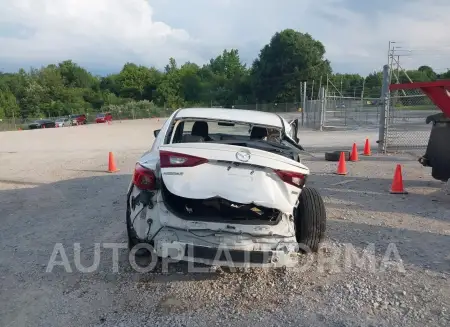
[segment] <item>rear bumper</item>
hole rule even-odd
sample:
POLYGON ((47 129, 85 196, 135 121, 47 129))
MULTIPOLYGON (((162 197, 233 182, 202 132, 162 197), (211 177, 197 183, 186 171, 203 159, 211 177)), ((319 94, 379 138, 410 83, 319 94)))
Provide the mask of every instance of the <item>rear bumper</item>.
POLYGON ((215 222, 185 220, 171 213, 165 205, 159 191, 150 198, 149 205, 144 208, 139 202, 145 199, 137 200, 140 195, 140 191, 130 183, 127 204, 127 220, 133 222, 132 229, 140 242, 150 243, 159 257, 180 261, 192 262, 215 266, 248 267, 294 267, 298 262, 299 246, 296 240, 293 221, 284 213, 281 221, 275 225, 246 225, 215 222))
POLYGON ((291 250, 292 251, 272 250, 262 251, 242 250, 231 247, 223 246, 218 247, 202 246, 180 242, 163 243, 159 242, 155 242, 155 251, 159 257, 166 258, 176 261, 181 261, 199 263, 211 266, 242 267, 260 267, 262 268, 293 267, 298 264, 299 252, 291 250))

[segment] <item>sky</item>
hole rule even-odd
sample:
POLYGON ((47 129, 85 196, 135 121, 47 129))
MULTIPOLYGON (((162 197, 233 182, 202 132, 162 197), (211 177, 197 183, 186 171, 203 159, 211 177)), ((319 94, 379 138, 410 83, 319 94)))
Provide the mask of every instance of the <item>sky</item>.
POLYGON ((424 64, 431 66, 438 72, 443 72, 450 67, 450 34, 448 19, 450 8, 449 0, 212 0, 0 0, 0 71, 14 71, 20 68, 37 67, 70 59, 96 73, 105 74, 119 71, 125 62, 129 62, 162 68, 168 63, 168 57, 174 57, 180 64, 188 61, 203 64, 219 54, 225 49, 238 48, 242 60, 250 65, 264 45, 268 43, 275 32, 288 28, 310 34, 326 46, 326 58, 330 60, 334 72, 367 74, 375 70, 381 70, 383 65, 387 63, 389 41, 395 41, 401 64, 403 68, 415 68, 424 64))

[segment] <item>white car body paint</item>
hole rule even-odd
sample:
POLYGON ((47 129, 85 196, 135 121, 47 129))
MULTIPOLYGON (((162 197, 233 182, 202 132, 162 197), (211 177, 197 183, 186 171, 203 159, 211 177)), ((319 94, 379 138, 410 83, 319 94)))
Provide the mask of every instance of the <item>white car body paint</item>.
POLYGON ((231 201, 245 204, 250 203, 270 208, 274 208, 284 212, 291 212, 298 199, 299 189, 282 181, 275 173, 274 169, 299 172, 305 175, 309 175, 309 169, 303 165, 288 158, 261 150, 237 147, 232 145, 204 143, 186 143, 182 144, 173 144, 161 146, 159 150, 172 151, 178 153, 187 154, 208 159, 210 162, 198 166, 185 168, 179 167, 161 168, 162 179, 170 192, 176 195, 196 199, 203 199, 215 197, 220 197, 231 201), (248 153, 249 159, 244 166, 233 166, 223 161, 234 162, 238 161, 235 155, 241 151, 248 153), (256 166, 246 166, 247 164, 256 166))
MULTIPOLYGON (((162 180, 169 191, 175 195, 197 199, 218 196, 233 202, 244 203, 252 203, 262 206, 281 210, 281 220, 276 224, 247 224, 186 220, 175 215, 165 205, 161 190, 156 190, 152 201, 154 205, 151 209, 138 203, 130 213, 130 220, 138 238, 147 242, 152 242, 157 254, 162 257, 170 257, 174 259, 215 265, 230 264, 219 260, 212 261, 186 255, 186 247, 192 245, 215 249, 224 247, 229 250, 256 251, 270 251, 274 254, 268 266, 292 266, 297 262, 298 254, 293 215, 301 190, 284 182, 274 173, 272 169, 289 170, 307 175, 311 172, 303 164, 280 155, 261 150, 216 143, 187 143, 163 144, 174 117, 222 120, 253 123, 270 127, 284 127, 286 134, 290 132, 290 126, 288 122, 275 114, 242 110, 216 109, 205 109, 180 109, 172 114, 164 123, 151 148, 137 162, 144 167, 153 170, 157 179, 162 180), (206 158, 210 162, 193 167, 159 168, 160 150, 171 151, 206 158), (238 161, 235 154, 242 150, 249 152, 251 156, 246 163, 262 167, 233 168, 227 171, 227 164, 218 161, 238 161), (174 172, 183 174, 169 175, 174 172)), ((141 191, 130 182, 128 206, 132 206, 132 198, 138 196, 141 191)), ((238 262, 233 262, 233 266, 240 266, 238 262)), ((252 263, 251 266, 267 266, 252 263)), ((248 261, 243 266, 249 266, 248 261)))

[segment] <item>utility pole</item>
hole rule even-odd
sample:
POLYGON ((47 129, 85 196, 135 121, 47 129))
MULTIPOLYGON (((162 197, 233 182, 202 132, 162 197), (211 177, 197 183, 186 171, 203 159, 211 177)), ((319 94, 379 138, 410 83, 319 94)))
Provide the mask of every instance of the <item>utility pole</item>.
POLYGON ((314 89, 314 85, 315 81, 313 79, 312 83, 311 96, 311 100, 314 100, 314 92, 313 94, 314 89))
POLYGON ((397 43, 393 41, 389 41, 388 61, 389 69, 389 83, 391 83, 392 77, 393 55, 394 51, 393 46, 391 48, 391 45, 397 43))
MULTIPOLYGON (((390 48, 389 55, 389 63, 388 61, 389 69, 389 82, 391 85, 393 75, 395 79, 397 84, 400 84, 400 70, 403 71, 410 83, 412 83, 412 79, 411 79, 406 71, 401 67, 400 62, 400 58, 402 55, 396 53, 396 49, 400 49, 402 47, 397 47, 392 45, 397 43, 393 41, 390 41, 389 44, 390 48), (396 67, 394 71, 394 63, 396 67)), ((403 96, 407 96, 405 90, 401 90, 403 96)), ((398 90, 394 93, 396 94, 395 99, 398 95, 398 90)))

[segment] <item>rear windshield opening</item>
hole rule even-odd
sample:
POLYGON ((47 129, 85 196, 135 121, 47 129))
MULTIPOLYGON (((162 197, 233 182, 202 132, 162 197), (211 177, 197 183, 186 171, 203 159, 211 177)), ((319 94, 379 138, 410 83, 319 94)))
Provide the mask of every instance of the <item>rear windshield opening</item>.
POLYGON ((281 140, 281 129, 272 127, 258 126, 252 126, 251 124, 223 121, 191 120, 184 120, 177 123, 173 131, 173 139, 172 143, 212 142, 225 143, 222 141, 246 141, 250 140, 280 142, 281 140))
POLYGON ((216 143, 257 149, 277 154, 297 161, 302 150, 303 149, 284 138, 280 127, 252 125, 247 123, 223 121, 201 120, 186 119, 177 121, 173 126, 167 140, 168 143, 216 143))

